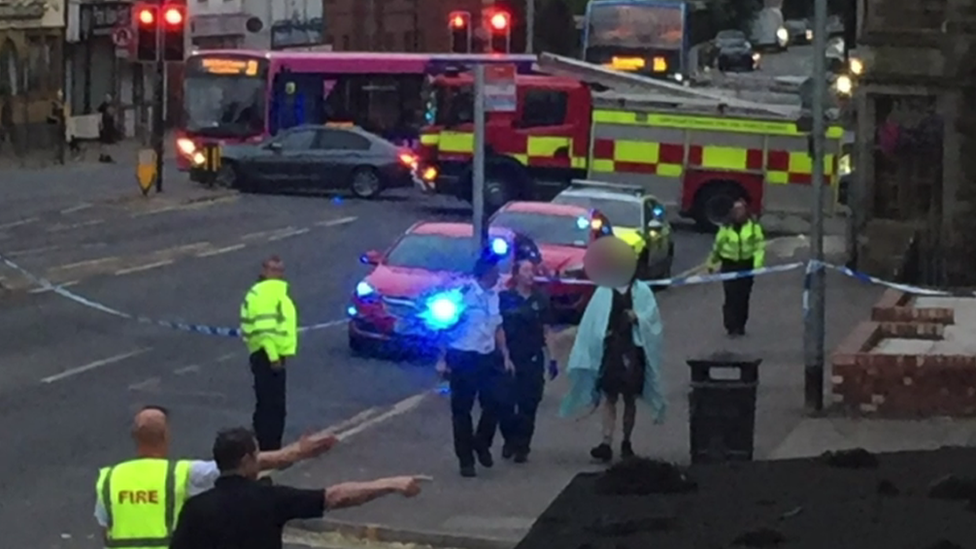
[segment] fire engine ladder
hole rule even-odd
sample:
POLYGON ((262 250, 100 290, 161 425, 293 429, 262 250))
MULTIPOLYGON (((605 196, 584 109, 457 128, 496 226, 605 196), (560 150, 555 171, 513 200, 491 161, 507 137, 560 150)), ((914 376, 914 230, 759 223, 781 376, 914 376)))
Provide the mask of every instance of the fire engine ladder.
POLYGON ((655 93, 622 93, 613 91, 592 94, 594 107, 613 109, 652 111, 666 111, 677 114, 697 114, 714 116, 719 113, 724 116, 783 121, 783 120, 794 121, 801 115, 800 108, 791 109, 787 106, 779 106, 783 111, 772 114, 768 105, 756 104, 746 101, 731 107, 726 98, 718 99, 681 97, 674 95, 655 93))
POLYGON ((704 90, 666 81, 618 71, 576 59, 545 53, 541 53, 538 59, 539 69, 546 73, 562 76, 593 84, 598 84, 607 88, 622 92, 655 93, 659 96, 669 96, 671 104, 680 98, 703 100, 716 106, 720 105, 780 118, 798 116, 798 110, 789 106, 765 104, 727 96, 712 90, 704 90))

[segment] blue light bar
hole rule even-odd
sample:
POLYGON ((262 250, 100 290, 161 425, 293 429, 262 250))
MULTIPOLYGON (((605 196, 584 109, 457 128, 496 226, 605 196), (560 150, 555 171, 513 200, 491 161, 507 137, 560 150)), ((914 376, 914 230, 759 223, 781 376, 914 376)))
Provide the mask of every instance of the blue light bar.
POLYGON ((491 241, 491 249, 493 253, 500 256, 504 256, 508 254, 509 250, 509 245, 507 241, 502 238, 496 238, 491 241))

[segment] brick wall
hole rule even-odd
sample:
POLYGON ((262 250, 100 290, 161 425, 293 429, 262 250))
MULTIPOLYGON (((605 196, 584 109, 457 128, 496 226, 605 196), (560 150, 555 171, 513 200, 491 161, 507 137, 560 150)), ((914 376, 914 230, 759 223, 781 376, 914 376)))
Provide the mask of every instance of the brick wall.
POLYGON ((832 396, 835 407, 849 413, 881 417, 976 416, 976 356, 871 354, 871 350, 884 338, 896 338, 939 340, 944 336, 945 326, 954 324, 953 310, 944 308, 916 308, 911 306, 911 296, 889 289, 873 308, 871 320, 860 324, 835 350, 831 358, 832 372, 832 396))

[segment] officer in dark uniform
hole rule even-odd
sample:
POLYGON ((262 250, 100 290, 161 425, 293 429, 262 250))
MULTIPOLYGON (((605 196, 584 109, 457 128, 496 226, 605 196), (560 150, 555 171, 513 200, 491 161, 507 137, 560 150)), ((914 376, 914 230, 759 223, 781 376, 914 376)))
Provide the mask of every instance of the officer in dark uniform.
MULTIPOLYGON (((502 454, 504 458, 514 458, 515 463, 523 463, 527 461, 535 425, 536 414, 543 395, 547 363, 549 332, 552 321, 550 301, 548 296, 535 286, 536 265, 529 257, 515 261, 510 287, 502 292, 499 297, 506 344, 515 369, 515 374, 508 392, 511 422, 500 424, 505 441, 502 454)), ((548 363, 550 379, 554 378, 558 373, 555 361, 551 359, 548 363)))

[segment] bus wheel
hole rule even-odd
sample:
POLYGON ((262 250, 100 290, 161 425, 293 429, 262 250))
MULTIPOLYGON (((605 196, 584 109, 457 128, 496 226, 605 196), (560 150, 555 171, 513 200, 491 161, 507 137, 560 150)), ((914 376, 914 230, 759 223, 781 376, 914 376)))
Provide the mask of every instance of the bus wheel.
POLYGON ((695 222, 699 229, 706 231, 714 231, 725 221, 734 203, 743 196, 743 192, 737 183, 727 182, 712 182, 699 190, 696 196, 694 214, 695 222))

